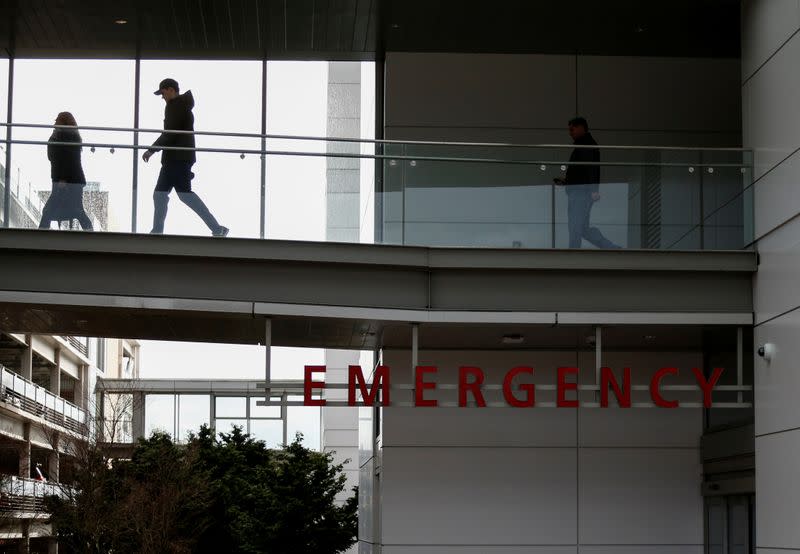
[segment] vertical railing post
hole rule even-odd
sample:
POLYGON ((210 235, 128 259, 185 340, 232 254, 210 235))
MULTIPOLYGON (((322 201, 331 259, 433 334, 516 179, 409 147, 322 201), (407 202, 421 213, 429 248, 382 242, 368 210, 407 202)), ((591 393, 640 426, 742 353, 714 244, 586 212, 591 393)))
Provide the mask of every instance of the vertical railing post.
POLYGON ((551 248, 554 249, 556 248, 556 223, 555 219, 556 191, 555 182, 551 182, 550 186, 551 188, 550 217, 551 215, 551 248))
MULTIPOLYGON (((380 244, 384 242, 384 186, 385 160, 381 157, 385 152, 384 144, 378 141, 375 145, 374 152, 376 156, 374 163, 374 189, 373 193, 374 203, 374 242, 380 244)), ((384 140, 384 79, 385 61, 379 58, 375 63, 375 127, 374 138, 378 140, 384 140)))
POLYGON ((700 150, 700 165, 698 173, 700 177, 699 182, 699 206, 700 212, 699 231, 700 235, 699 240, 699 249, 702 250, 705 248, 704 224, 705 220, 704 205, 704 189, 703 185, 704 177, 704 158, 703 151, 700 150))
POLYGON ((598 387, 596 394, 596 401, 600 403, 601 393, 601 379, 602 357, 602 327, 598 325, 595 328, 595 383, 598 387))
POLYGON ((410 399, 413 403, 415 396, 415 382, 416 368, 419 364, 419 323, 412 323, 411 326, 412 333, 411 354, 411 375, 410 379, 411 387, 411 397, 410 399))
POLYGON ((264 337, 265 353, 265 401, 269 401, 270 397, 271 381, 271 357, 272 335, 272 322, 270 318, 266 318, 265 321, 264 337))
POLYGON ((139 123, 140 116, 139 112, 140 98, 140 57, 138 53, 135 62, 134 95, 134 109, 133 126, 136 130, 133 135, 132 166, 132 194, 131 198, 132 202, 131 213, 131 232, 136 234, 137 230, 138 204, 138 161, 139 151, 136 147, 139 143, 139 123))
POLYGON ((741 389, 737 393, 737 401, 742 404, 743 400, 743 393, 742 389, 744 377, 743 362, 743 331, 742 327, 737 327, 737 385, 741 389))
POLYGON ((11 186, 10 182, 11 176, 11 151, 12 129, 11 125, 12 119, 13 97, 14 71, 14 58, 12 49, 12 54, 9 58, 9 62, 7 88, 7 110, 6 143, 4 181, 3 227, 10 228, 10 216, 11 186))
POLYGON ((262 60, 262 71, 261 118, 261 138, 260 173, 260 239, 266 238, 266 156, 264 152, 266 149, 266 126, 267 104, 267 61, 266 54, 262 60))

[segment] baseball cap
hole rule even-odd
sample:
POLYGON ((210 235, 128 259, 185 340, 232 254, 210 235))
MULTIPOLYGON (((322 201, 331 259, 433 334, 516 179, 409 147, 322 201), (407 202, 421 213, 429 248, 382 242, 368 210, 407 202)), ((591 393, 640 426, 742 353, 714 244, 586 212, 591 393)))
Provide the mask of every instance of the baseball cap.
POLYGON ((177 81, 171 78, 164 78, 159 84, 158 90, 153 93, 156 95, 161 95, 161 90, 165 88, 174 88, 176 91, 180 89, 177 81))

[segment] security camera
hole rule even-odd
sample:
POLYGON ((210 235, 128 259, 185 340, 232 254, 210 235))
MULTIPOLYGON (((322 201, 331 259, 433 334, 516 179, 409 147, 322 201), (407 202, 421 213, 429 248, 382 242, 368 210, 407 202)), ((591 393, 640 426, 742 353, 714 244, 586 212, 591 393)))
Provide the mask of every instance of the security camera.
POLYGON ((763 358, 766 362, 770 362, 775 353, 775 345, 771 343, 766 343, 760 346, 759 345, 757 352, 759 356, 763 358))

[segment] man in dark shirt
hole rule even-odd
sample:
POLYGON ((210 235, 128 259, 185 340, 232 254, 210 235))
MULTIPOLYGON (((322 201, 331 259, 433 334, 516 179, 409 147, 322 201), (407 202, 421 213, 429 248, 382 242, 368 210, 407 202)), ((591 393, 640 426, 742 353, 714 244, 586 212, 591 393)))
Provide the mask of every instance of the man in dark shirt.
POLYGON ((599 187, 600 173, 600 167, 590 163, 600 161, 599 149, 584 146, 598 145, 589 131, 587 120, 581 117, 577 117, 568 121, 568 131, 575 145, 582 146, 572 151, 566 173, 564 178, 555 179, 556 184, 565 186, 568 199, 568 214, 569 248, 580 248, 583 238, 599 248, 612 249, 620 247, 603 236, 599 229, 590 226, 590 215, 593 204, 600 199, 599 187), (571 162, 584 162, 577 165, 571 162))
MULTIPOLYGON (((194 176, 191 169, 196 160, 195 150, 167 150, 162 153, 162 166, 153 196, 154 202, 154 221, 151 233, 163 234, 170 193, 173 187, 177 192, 179 199, 196 213, 210 229, 213 236, 227 236, 229 229, 219 224, 201 199, 191 189, 191 180, 194 176)), ((191 90, 180 95, 178 81, 169 78, 162 80, 154 94, 162 96, 166 103, 164 125, 164 131, 142 157, 147 163, 151 156, 165 146, 195 148, 195 139, 193 134, 185 133, 169 133, 170 130, 194 131, 194 118, 192 112, 194 102, 191 90)))

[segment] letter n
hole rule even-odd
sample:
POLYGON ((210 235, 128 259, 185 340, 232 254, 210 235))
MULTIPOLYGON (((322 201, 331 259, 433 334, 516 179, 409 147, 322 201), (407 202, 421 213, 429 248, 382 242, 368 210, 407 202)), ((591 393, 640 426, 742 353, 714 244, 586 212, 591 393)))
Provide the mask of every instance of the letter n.
POLYGON ((613 390, 620 407, 627 408, 631 408, 631 372, 629 367, 624 368, 623 385, 621 389, 616 379, 613 372, 609 367, 601 367, 601 407, 607 408, 609 404, 609 385, 613 390))

